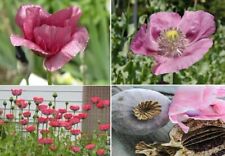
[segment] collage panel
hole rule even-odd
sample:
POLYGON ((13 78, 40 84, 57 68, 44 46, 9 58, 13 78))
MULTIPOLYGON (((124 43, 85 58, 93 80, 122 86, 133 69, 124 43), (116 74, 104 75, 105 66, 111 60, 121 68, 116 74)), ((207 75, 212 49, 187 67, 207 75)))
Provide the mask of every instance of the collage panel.
POLYGON ((225 132, 225 86, 216 86, 204 85, 200 86, 182 85, 172 86, 166 85, 145 86, 112 86, 112 155, 113 156, 166 156, 223 156, 225 153, 225 132))
POLYGON ((224 75, 225 69, 224 67, 225 63, 224 55, 225 43, 224 41, 225 37, 225 1, 217 0, 191 0, 187 1, 173 0, 112 0, 111 29, 112 27, 111 40, 112 47, 111 51, 112 65, 112 83, 115 84, 199 84, 225 84, 225 79, 224 75))
POLYGON ((0 32, 0 84, 10 85, 11 84, 20 85, 18 84, 27 85, 63 85, 109 85, 110 81, 109 27, 110 21, 110 4, 108 0, 90 0, 86 1, 76 0, 65 0, 61 1, 55 0, 2 0, 0 3, 0 17, 1 21, 0 32))
POLYGON ((47 86, 43 87, 35 86, 0 86, 0 155, 3 156, 82 156, 110 156, 110 86, 47 86))

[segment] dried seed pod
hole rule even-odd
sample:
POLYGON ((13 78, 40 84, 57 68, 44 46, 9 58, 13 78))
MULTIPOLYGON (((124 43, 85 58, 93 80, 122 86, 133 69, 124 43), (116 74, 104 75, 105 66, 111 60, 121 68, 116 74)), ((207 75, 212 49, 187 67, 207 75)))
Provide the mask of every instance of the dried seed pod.
POLYGON ((136 148, 135 153, 136 154, 143 154, 147 156, 174 156, 179 149, 180 149, 179 147, 165 146, 164 145, 155 143, 156 144, 146 144, 146 143, 142 141, 138 143, 135 148, 136 148))
POLYGON ((225 130, 223 127, 211 126, 206 126, 204 127, 203 127, 193 131, 191 131, 188 133, 183 135, 182 138, 182 145, 189 150, 191 150, 195 152, 199 152, 203 151, 208 150, 221 145, 225 143, 225 130))
POLYGON ((156 131, 160 128, 167 124, 169 120, 168 116, 168 112, 170 101, 167 97, 162 94, 155 91, 144 89, 140 89, 134 88, 136 89, 131 89, 122 91, 116 94, 112 98, 112 121, 113 129, 118 132, 130 135, 146 135, 156 131))
POLYGON ((169 143, 159 144, 153 143, 155 144, 148 144, 148 145, 143 142, 141 142, 137 144, 135 153, 138 154, 144 154, 147 156, 203 156, 221 156, 225 155, 225 122, 224 122, 220 120, 204 120, 206 121, 189 119, 190 120, 187 120, 185 124, 189 126, 190 128, 189 132, 185 134, 178 125, 175 125, 173 129, 170 132, 170 136, 171 140, 169 143))
POLYGON ((133 112, 135 116, 136 116, 138 120, 149 120, 159 115, 161 111, 161 106, 158 102, 150 101, 144 101, 146 102, 142 102, 135 107, 134 106, 133 112))

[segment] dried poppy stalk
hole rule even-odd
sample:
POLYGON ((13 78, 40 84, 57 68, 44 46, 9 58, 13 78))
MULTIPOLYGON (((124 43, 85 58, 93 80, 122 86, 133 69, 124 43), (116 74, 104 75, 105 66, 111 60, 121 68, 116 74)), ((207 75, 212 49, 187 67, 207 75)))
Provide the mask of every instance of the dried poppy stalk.
POLYGON ((174 127, 170 132, 170 136, 171 140, 169 143, 159 144, 153 143, 155 144, 146 144, 143 142, 141 142, 137 144, 135 153, 138 154, 143 154, 147 156, 181 156, 179 155, 186 156, 223 156, 225 153, 225 124, 223 121, 219 120, 204 120, 206 121, 200 120, 196 120, 190 119, 185 123, 189 128, 190 126, 190 129, 188 133, 184 133, 180 127, 176 125, 174 127))
POLYGON ((135 107, 134 106, 133 112, 135 116, 136 116, 138 120, 149 120, 155 117, 156 116, 158 116, 161 112, 161 106, 158 102, 152 101, 146 101, 142 102, 135 107))

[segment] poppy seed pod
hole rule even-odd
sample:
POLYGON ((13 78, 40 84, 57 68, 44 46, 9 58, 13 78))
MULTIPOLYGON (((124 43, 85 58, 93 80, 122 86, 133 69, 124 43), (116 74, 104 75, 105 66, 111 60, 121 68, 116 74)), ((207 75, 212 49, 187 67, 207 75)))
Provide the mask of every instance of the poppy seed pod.
POLYGON ((131 89, 120 92, 112 97, 112 115, 113 129, 121 133, 132 135, 146 135, 151 133, 162 127, 167 124, 169 120, 168 116, 168 112, 169 106, 171 102, 167 97, 158 92, 150 90, 144 89, 131 89))

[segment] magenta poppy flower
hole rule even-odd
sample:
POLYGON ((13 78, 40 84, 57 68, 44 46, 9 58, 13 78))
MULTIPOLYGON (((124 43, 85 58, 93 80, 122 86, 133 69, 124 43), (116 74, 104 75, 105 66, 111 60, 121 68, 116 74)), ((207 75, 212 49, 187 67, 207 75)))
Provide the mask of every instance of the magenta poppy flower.
POLYGON ((64 113, 64 118, 69 120, 70 119, 74 116, 70 113, 66 113, 65 115, 64 113))
POLYGON ((110 129, 110 124, 108 123, 104 124, 100 124, 99 126, 99 130, 102 131, 106 131, 110 129))
POLYGON ((72 111, 76 111, 80 109, 80 107, 76 105, 71 105, 70 108, 72 111))
POLYGON ((91 102, 94 104, 100 101, 101 99, 101 98, 97 96, 93 96, 92 98, 91 96, 91 102))
POLYGON ((88 111, 92 109, 90 108, 92 108, 90 104, 85 104, 82 106, 83 110, 88 111))
POLYGON ((0 119, 0 127, 2 124, 3 126, 5 122, 3 122, 5 121, 0 119))
POLYGON ((92 150, 97 146, 95 144, 89 144, 84 147, 88 150, 92 150))
POLYGON ((88 116, 88 114, 86 113, 79 113, 78 116, 80 119, 86 119, 88 116))
POLYGON ((58 109, 58 112, 62 114, 63 114, 67 112, 67 110, 63 108, 59 108, 61 109, 58 109))
POLYGON ((27 107, 28 103, 23 99, 17 99, 16 101, 16 105, 21 109, 23 109, 27 107))
POLYGON ((48 118, 46 117, 39 117, 38 119, 38 123, 47 123, 48 122, 48 118))
POLYGON ((180 70, 185 69, 189 67, 195 63, 200 60, 213 44, 213 41, 209 37, 214 33, 216 28, 214 18, 211 14, 203 11, 185 11, 184 16, 181 18, 179 14, 171 12, 161 12, 150 15, 150 22, 141 26, 140 30, 136 34, 131 43, 131 50, 136 54, 144 55, 149 56, 155 58, 156 64, 153 68, 153 73, 156 75, 161 75, 159 74, 178 72, 180 70))
POLYGON ((36 129, 37 128, 33 125, 29 125, 31 126, 28 126, 25 128, 27 132, 31 132, 30 133, 35 131, 36 129))
POLYGON ((78 129, 71 129, 70 131, 72 135, 78 135, 82 132, 78 129))
POLYGON ((71 146, 70 150, 71 148, 71 152, 72 151, 75 153, 79 153, 81 151, 80 147, 76 146, 71 146))
POLYGON ((22 93, 22 89, 11 89, 11 92, 13 96, 20 96, 22 93))
POLYGON ((182 122, 188 120, 186 119, 205 120, 214 120, 221 119, 225 122, 225 100, 221 99, 221 97, 225 97, 225 87, 209 86, 198 86, 192 87, 188 86, 190 87, 182 87, 177 90, 169 109, 169 117, 171 121, 172 122, 178 124, 182 129, 185 133, 187 133, 189 129, 189 128, 182 122))
POLYGON ((70 119, 70 121, 69 121, 71 124, 72 125, 80 123, 80 118, 76 117, 72 117, 74 118, 70 119))
POLYGON ((27 118, 29 118, 31 116, 31 112, 27 111, 25 112, 23 112, 23 116, 27 118))
POLYGON ((97 156, 104 156, 106 153, 104 149, 98 149, 96 152, 97 156))
POLYGON ((44 104, 40 104, 42 105, 38 105, 38 110, 42 111, 43 110, 48 108, 48 105, 44 104))
POLYGON ((54 13, 50 14, 44 10, 41 6, 35 5, 23 5, 18 9, 16 17, 16 22, 18 26, 19 26, 23 33, 22 37, 15 35, 10 35, 11 43, 15 46, 23 46, 28 48, 32 50, 36 54, 40 56, 44 57, 44 66, 46 70, 50 71, 54 71, 59 69, 68 62, 76 55, 80 52, 83 52, 87 45, 88 39, 88 33, 86 28, 78 26, 78 24, 81 14, 80 8, 76 7, 72 7, 61 10, 54 13))
POLYGON ((27 125, 29 121, 27 119, 23 119, 18 122, 22 125, 27 125))
POLYGON ((33 102, 34 100, 35 104, 39 104, 43 102, 44 100, 44 98, 40 97, 33 97, 33 102))

